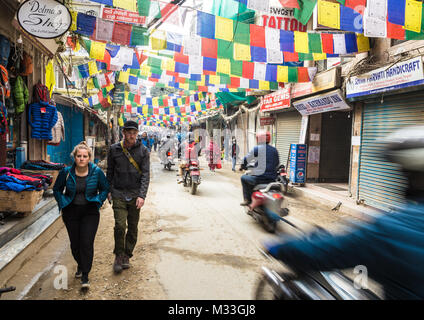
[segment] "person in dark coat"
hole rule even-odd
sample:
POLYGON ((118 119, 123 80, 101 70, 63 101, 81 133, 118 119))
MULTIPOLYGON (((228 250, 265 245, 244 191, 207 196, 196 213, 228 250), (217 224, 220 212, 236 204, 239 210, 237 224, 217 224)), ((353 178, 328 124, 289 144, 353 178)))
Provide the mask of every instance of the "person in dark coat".
POLYGON ((53 188, 54 196, 58 204, 59 210, 62 210, 62 217, 70 239, 72 254, 78 265, 75 277, 81 279, 82 288, 89 288, 90 285, 88 275, 91 269, 94 255, 94 240, 98 228, 100 216, 99 210, 106 199, 109 191, 109 184, 102 170, 90 161, 92 157, 92 153, 91 149, 86 142, 81 142, 74 149, 71 155, 74 159, 74 164, 70 167, 63 168, 59 174, 53 188))
POLYGON ((239 155, 239 147, 237 144, 236 139, 234 136, 232 139, 231 153, 232 161, 232 171, 236 171, 236 167, 237 159, 239 155))

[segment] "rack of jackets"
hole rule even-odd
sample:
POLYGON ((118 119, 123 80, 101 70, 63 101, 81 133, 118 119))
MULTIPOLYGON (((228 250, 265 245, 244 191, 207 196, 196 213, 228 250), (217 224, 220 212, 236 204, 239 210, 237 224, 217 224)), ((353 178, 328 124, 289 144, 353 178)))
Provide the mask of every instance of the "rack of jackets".
POLYGON ((52 140, 52 129, 56 123, 58 119, 57 111, 56 107, 44 101, 33 103, 29 106, 28 117, 28 122, 32 128, 31 137, 35 139, 52 140))

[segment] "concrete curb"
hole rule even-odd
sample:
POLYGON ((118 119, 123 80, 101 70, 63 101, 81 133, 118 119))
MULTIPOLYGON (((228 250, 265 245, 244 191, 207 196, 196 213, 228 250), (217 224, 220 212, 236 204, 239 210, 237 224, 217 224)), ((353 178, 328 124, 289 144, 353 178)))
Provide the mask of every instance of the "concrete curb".
POLYGON ((320 205, 330 210, 337 206, 340 202, 342 203, 337 211, 340 213, 350 215, 356 218, 363 220, 368 220, 373 218, 381 212, 380 210, 367 206, 353 204, 351 199, 347 199, 337 195, 333 196, 329 195, 307 187, 289 186, 289 192, 288 197, 301 198, 317 202, 320 205))

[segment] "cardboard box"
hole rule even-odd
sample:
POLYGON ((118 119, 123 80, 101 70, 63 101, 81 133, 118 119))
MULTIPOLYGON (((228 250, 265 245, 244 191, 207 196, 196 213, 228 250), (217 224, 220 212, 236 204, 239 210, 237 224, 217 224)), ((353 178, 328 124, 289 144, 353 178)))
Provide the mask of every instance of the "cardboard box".
POLYGON ((0 190, 0 212, 14 212, 31 213, 42 198, 44 192, 43 190, 39 191, 24 191, 20 192, 0 190))

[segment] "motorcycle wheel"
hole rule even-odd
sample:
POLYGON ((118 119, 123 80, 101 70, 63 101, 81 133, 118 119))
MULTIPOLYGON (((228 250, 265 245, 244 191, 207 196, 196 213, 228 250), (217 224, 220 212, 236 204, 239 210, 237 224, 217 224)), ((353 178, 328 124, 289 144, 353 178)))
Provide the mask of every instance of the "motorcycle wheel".
POLYGON ((282 191, 284 195, 287 195, 288 189, 288 181, 286 177, 283 177, 283 182, 282 180, 283 186, 282 191))
POLYGON ((256 287, 254 297, 255 300, 278 300, 278 298, 274 291, 272 287, 267 280, 265 276, 262 276, 259 280, 256 287))
POLYGON ((275 233, 276 229, 277 223, 276 221, 272 221, 266 217, 263 217, 263 221, 262 222, 264 227, 267 232, 271 233, 275 233))
POLYGON ((167 170, 171 171, 171 163, 168 162, 165 167, 167 170))
POLYGON ((192 195, 196 194, 197 186, 197 184, 192 182, 191 189, 191 193, 192 195))

